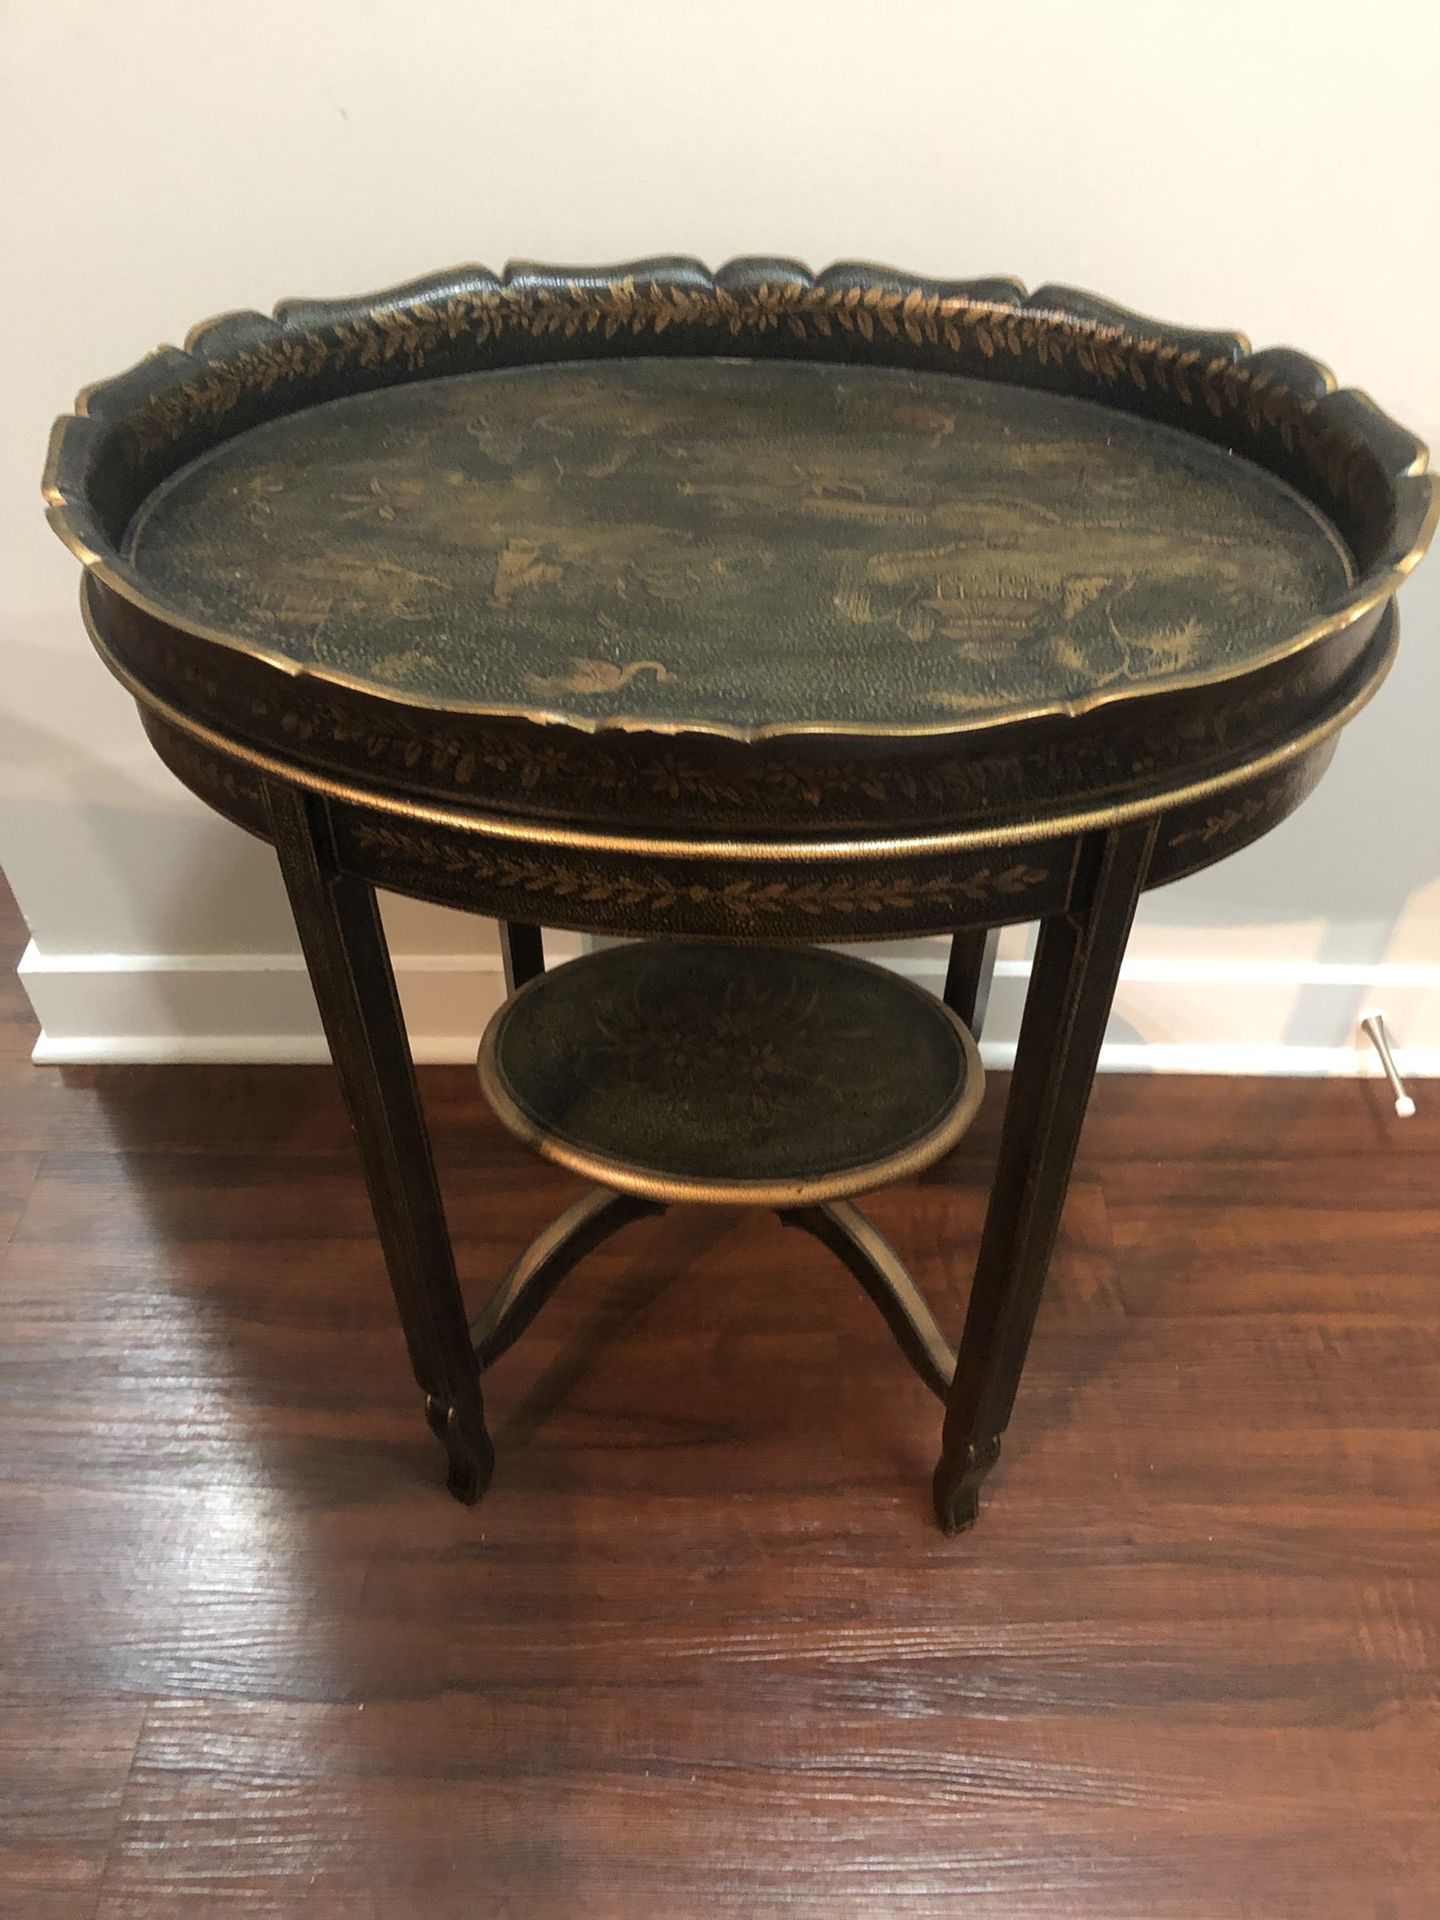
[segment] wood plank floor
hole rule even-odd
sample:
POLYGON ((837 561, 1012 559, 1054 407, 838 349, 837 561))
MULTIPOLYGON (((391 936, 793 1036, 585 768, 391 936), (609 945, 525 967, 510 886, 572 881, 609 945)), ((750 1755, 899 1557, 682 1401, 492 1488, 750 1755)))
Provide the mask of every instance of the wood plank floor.
MULTIPOLYGON (((1440 1527, 1440 1092, 1401 1128, 1368 1085, 1110 1078, 1099 1087, 1021 1402, 978 1530, 947 1542, 927 1513, 939 1417, 856 1288, 816 1245, 762 1217, 679 1213, 633 1227, 583 1266, 488 1383, 500 1464, 489 1500, 469 1512, 449 1501, 406 1365, 332 1078, 324 1069, 35 1070, 29 1016, 7 970, 0 1005, 0 1914, 33 1920, 163 1920, 180 1915, 685 1920, 690 1916, 968 1916, 990 1920, 1430 1920, 1440 1909, 1440 1527)), ((502 1137, 459 1068, 423 1075, 463 1271, 477 1291, 577 1188, 502 1137)), ((925 1182, 877 1196, 872 1210, 951 1325, 959 1326, 1005 1085, 998 1076, 971 1139, 925 1182)), ((0 958, 21 943, 13 911, 0 924, 0 958)))

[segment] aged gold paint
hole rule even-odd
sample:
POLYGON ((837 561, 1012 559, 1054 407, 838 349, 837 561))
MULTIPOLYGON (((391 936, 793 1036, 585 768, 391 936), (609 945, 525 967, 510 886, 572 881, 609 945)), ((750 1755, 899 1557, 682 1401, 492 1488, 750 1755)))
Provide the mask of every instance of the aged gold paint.
POLYGON ((490 1021, 478 1061, 482 1087, 504 1124, 548 1158, 619 1190, 658 1200, 793 1206, 866 1190, 921 1171, 951 1147, 972 1121, 983 1093, 984 1073, 972 1038, 944 1004, 868 962, 799 948, 725 949, 645 946, 611 950, 530 982, 490 1021), (897 1080, 884 1066, 899 1056, 911 1061, 912 1073, 897 1080))
MULTIPOLYGON (((793 862, 809 870, 833 861, 930 859, 979 851, 1008 850, 1122 825, 1219 795, 1311 756, 1370 702, 1388 675, 1399 645, 1394 607, 1386 608, 1372 665, 1358 686, 1299 731, 1217 773, 1179 780, 1156 792, 1106 803, 1081 800, 1042 819, 1015 818, 940 832, 762 840, 707 835, 692 839, 651 831, 619 833, 597 826, 580 827, 449 807, 356 784, 252 746, 203 723, 143 685, 109 647, 83 602, 92 644, 113 675, 161 725, 237 769, 242 768, 409 828, 421 822, 456 831, 472 844, 517 845, 632 858, 639 864, 670 857, 787 866, 793 862)), ((541 915, 547 925, 574 924, 563 911, 541 915)))
POLYGON ((289 416, 223 444, 159 490, 131 532, 132 563, 168 603, 294 661, 434 704, 526 704, 579 715, 622 713, 651 726, 854 723, 925 728, 948 716, 1000 721, 1040 704, 1085 704, 1103 693, 1237 670, 1345 594, 1351 576, 1342 546, 1309 504, 1264 470, 1155 423, 1027 389, 891 369, 657 359, 515 369, 383 389, 289 416))
POLYGON ((572 662, 570 672, 553 676, 528 675, 530 687, 539 694, 571 693, 584 695, 615 692, 628 685, 641 673, 653 673, 658 681, 668 681, 673 677, 662 662, 652 660, 630 661, 621 666, 615 663, 576 657, 572 662))
MULTIPOLYGON (((687 353, 767 351, 926 366, 1078 394, 1107 407, 1157 414, 1179 429, 1282 467, 1343 527, 1368 569, 1351 591, 1254 657, 1273 665, 1319 648, 1351 624, 1373 617, 1427 548, 1440 508, 1422 444, 1303 354, 1255 355, 1242 335, 1175 328, 1073 289, 1048 287, 1038 296, 1006 277, 939 288, 884 268, 849 267, 814 276, 779 262, 735 261, 718 280, 697 261, 667 261, 606 270, 530 269, 502 280, 467 266, 358 301, 282 305, 274 317, 229 313, 190 330, 182 351, 162 347, 126 373, 81 392, 72 418, 57 421, 43 480, 53 526, 97 579, 192 636, 286 671, 284 653, 163 605, 115 549, 122 524, 111 517, 128 495, 131 513, 170 471, 247 422, 400 379, 559 356, 667 352, 675 328, 687 353)), ((689 717, 676 730, 745 740, 807 734, 957 735, 992 726, 992 712, 953 705, 929 722, 840 718, 762 723, 689 717)), ((1153 689, 1119 678, 1088 695, 1006 712, 1011 720, 1100 712, 1153 689)), ((647 716, 576 701, 557 714, 580 735, 655 725, 647 716)), ((328 659, 314 663, 314 678, 361 691, 374 684, 328 659)), ((1166 683, 1198 691, 1223 684, 1228 672, 1200 667, 1166 683)), ((456 712, 530 715, 527 702, 450 702, 456 712)), ((913 424, 944 437, 944 408, 916 413, 913 424)), ((447 705, 411 686, 401 690, 412 709, 447 705)), ((918 634, 924 621, 905 613, 901 630, 918 634)), ((375 516, 401 512, 387 494, 375 516)))

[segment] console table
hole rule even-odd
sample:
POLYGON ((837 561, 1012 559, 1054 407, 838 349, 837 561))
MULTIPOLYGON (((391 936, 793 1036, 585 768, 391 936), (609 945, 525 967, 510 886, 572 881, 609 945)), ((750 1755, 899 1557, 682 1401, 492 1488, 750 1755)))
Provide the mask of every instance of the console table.
POLYGON ((84 564, 83 611, 98 652, 133 694, 156 752, 211 808, 275 845, 359 1148, 414 1371, 460 1498, 478 1498, 493 1470, 480 1379, 582 1252, 638 1214, 675 1201, 749 1197, 822 1237, 860 1278, 946 1411, 934 1503, 946 1528, 968 1525, 1010 1415, 1138 894, 1219 861, 1283 821, 1321 777, 1344 723, 1379 687, 1396 648, 1395 590, 1434 530, 1436 495, 1416 439, 1300 353, 1151 321, 1075 291, 749 258, 719 271, 669 257, 615 269, 463 268, 371 297, 223 316, 86 394, 56 429, 45 485, 55 528, 84 564), (599 1184, 525 1252, 472 1324, 458 1282, 374 889, 496 916, 513 994, 486 1035, 481 1080, 506 1125, 599 1184), (960 1137, 983 1082, 970 1033, 988 933, 1028 920, 1040 927, 987 1218, 958 1354, 849 1195, 925 1164, 960 1137), (953 940, 945 1003, 822 944, 936 934, 953 940), (655 940, 543 971, 542 926, 655 940))

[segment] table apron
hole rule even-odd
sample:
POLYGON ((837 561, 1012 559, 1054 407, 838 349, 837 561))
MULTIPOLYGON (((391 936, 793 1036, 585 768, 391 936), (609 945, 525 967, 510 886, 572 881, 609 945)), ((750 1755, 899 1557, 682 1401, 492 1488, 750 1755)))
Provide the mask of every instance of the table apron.
MULTIPOLYGON (((1042 919, 1069 906, 1081 833, 1069 832, 999 847, 917 852, 878 839, 872 852, 859 843, 843 857, 801 858, 794 845, 767 859, 753 845, 731 857, 704 847, 566 846, 538 830, 531 840, 508 823, 504 838, 486 835, 480 822, 404 814, 379 798, 373 807, 347 794, 327 799, 336 856, 342 868, 390 892, 499 918, 583 932, 740 941, 822 941, 902 938, 1042 919)), ((1200 870, 1261 837, 1297 807, 1317 782, 1335 747, 1332 735, 1285 763, 1211 796, 1163 809, 1147 885, 1158 885, 1200 870)), ((264 840, 269 838, 260 774, 244 754, 195 737, 142 704, 141 719, 158 754, 183 783, 217 812, 264 840)))

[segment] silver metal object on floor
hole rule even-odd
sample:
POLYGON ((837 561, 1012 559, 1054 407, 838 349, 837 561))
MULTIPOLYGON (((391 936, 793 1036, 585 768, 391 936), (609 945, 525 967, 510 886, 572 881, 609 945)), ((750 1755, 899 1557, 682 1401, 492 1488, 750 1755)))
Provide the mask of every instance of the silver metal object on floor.
POLYGON ((1416 1110, 1414 1099, 1409 1095, 1395 1062, 1383 1013, 1373 1009, 1363 1016, 1360 1023, 1362 1029, 1373 1044, 1394 1097, 1396 1114, 1401 1118, 1413 1117, 1416 1110))

